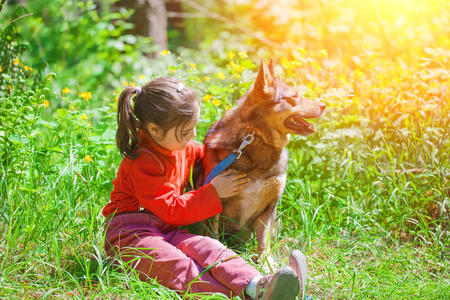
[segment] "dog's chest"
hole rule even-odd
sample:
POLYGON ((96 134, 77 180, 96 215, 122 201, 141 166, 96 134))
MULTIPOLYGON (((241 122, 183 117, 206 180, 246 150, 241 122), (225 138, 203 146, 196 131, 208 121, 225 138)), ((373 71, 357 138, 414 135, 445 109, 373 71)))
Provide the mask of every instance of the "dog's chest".
POLYGON ((252 218, 256 217, 269 207, 274 205, 282 195, 284 189, 286 178, 286 174, 284 173, 279 175, 263 179, 253 179, 247 188, 240 194, 241 198, 240 203, 240 210, 242 214, 239 219, 239 223, 242 225, 246 224, 252 218))

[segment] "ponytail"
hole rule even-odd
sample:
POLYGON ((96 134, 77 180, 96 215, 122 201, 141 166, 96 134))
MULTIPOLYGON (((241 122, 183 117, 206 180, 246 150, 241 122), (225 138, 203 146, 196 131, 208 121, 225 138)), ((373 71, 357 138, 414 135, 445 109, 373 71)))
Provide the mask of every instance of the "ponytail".
POLYGON ((119 96, 118 105, 117 120, 118 126, 116 134, 116 143, 122 157, 133 160, 139 157, 140 153, 139 142, 140 142, 139 135, 139 129, 143 126, 135 116, 133 108, 131 106, 131 98, 133 94, 137 93, 137 89, 133 87, 126 87, 119 96))

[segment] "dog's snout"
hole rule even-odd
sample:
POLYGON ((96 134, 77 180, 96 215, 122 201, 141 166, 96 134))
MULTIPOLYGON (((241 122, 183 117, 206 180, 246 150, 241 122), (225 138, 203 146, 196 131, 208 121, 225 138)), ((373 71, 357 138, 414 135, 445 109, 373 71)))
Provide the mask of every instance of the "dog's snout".
POLYGON ((326 104, 324 103, 320 103, 319 106, 321 110, 321 112, 324 112, 326 108, 326 104))

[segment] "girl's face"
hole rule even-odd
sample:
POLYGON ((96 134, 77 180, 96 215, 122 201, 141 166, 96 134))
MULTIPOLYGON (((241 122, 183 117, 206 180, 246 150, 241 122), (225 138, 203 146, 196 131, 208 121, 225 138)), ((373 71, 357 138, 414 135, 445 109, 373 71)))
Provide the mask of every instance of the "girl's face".
POLYGON ((198 107, 196 116, 182 128, 178 128, 178 132, 176 132, 176 127, 169 129, 163 137, 163 131, 159 128, 155 129, 155 125, 150 124, 148 129, 150 134, 158 145, 170 151, 183 150, 185 149, 188 143, 192 138, 196 137, 196 126, 199 120, 200 113, 200 109, 198 107), (180 137, 180 140, 177 139, 177 136, 180 137))

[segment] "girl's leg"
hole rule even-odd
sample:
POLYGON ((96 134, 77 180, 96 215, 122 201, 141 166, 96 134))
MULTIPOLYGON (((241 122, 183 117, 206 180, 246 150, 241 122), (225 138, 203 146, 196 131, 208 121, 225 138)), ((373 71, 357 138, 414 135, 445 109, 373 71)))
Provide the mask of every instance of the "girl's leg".
POLYGON ((147 214, 139 214, 127 214, 116 216, 109 222, 106 235, 105 248, 109 256, 113 257, 117 257, 139 273, 139 278, 144 281, 150 278, 156 279, 159 283, 170 289, 180 291, 188 291, 191 293, 222 293, 228 296, 232 293, 231 289, 215 279, 213 275, 209 272, 200 275, 203 270, 203 266, 197 263, 190 257, 166 241, 167 236, 160 232, 158 228, 159 224, 153 222, 149 222, 149 218, 154 216, 147 214))
POLYGON ((257 276, 261 276, 260 272, 250 265, 234 252, 225 247, 222 243, 217 240, 208 237, 191 234, 185 230, 177 230, 172 233, 172 237, 168 241, 182 251, 189 257, 198 263, 201 267, 205 269, 212 266, 209 270, 214 278, 233 291, 234 295, 241 295, 251 280, 257 276))

